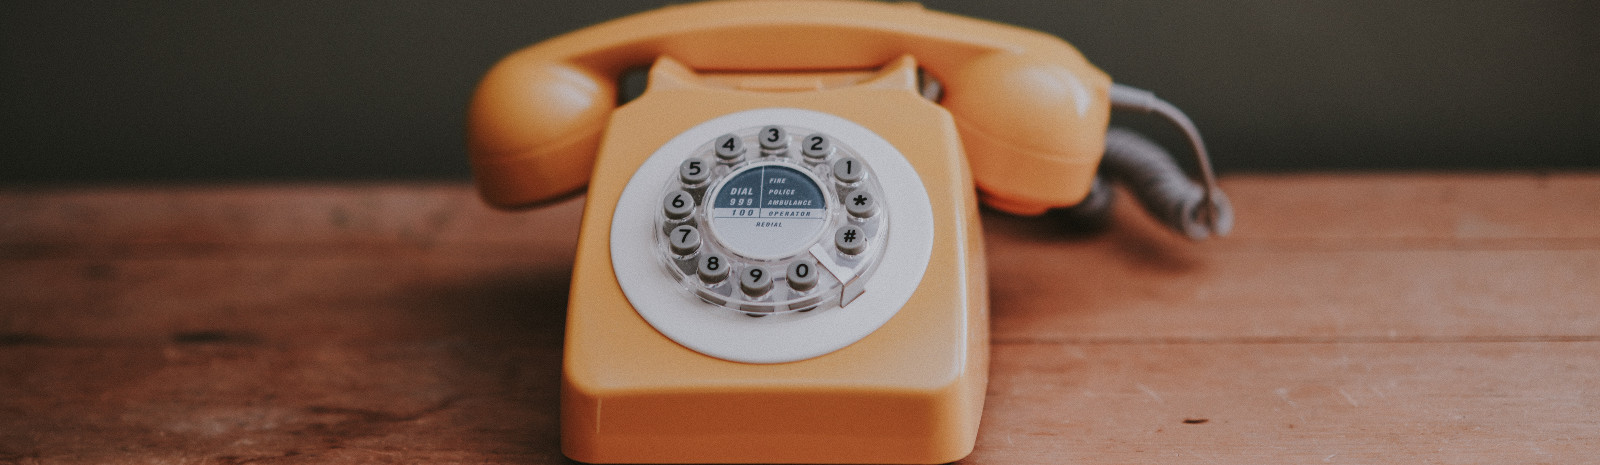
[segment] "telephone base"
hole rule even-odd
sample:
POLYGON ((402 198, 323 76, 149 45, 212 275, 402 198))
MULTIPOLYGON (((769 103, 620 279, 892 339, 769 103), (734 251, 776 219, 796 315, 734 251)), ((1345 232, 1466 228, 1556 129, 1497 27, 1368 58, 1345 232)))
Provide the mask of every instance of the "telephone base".
POLYGON ((612 115, 591 182, 570 294, 561 401, 562 446, 567 457, 589 463, 944 463, 964 458, 974 447, 987 381, 988 357, 987 276, 972 181, 951 114, 917 94, 914 60, 904 58, 857 85, 809 92, 752 92, 716 86, 664 58, 652 71, 650 90, 612 115), (651 290, 674 283, 665 270, 652 266, 652 238, 660 230, 644 219, 661 207, 660 186, 679 176, 679 140, 699 144, 740 127, 760 127, 770 123, 836 134, 841 145, 861 148, 860 159, 879 171, 885 186, 881 215, 890 215, 883 264, 866 282, 865 293, 844 307, 832 306, 753 318, 732 309, 701 301, 685 289, 651 290), (644 201, 633 201, 635 177, 644 179, 644 201), (896 173, 906 173, 911 184, 899 184, 896 173), (841 343, 816 345, 829 338, 841 343))

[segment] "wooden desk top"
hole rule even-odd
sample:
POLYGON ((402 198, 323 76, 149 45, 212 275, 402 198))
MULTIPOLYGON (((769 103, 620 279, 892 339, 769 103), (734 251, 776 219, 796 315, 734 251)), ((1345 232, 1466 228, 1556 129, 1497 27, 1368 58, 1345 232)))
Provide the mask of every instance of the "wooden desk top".
MULTIPOLYGON (((1600 173, 1471 175, 1236 176, 1224 180, 1239 215, 1236 233, 1223 240, 1192 245, 1156 228, 1123 199, 1114 229, 1091 237, 1061 232, 1047 221, 985 214, 993 303, 993 368, 978 449, 966 463, 1572 463, 1597 460, 1600 442, 1600 173)), ((465 184, 384 184, 376 185, 0 190, 0 463, 419 463, 558 463, 557 396, 563 314, 581 201, 511 215, 484 208, 465 184)))

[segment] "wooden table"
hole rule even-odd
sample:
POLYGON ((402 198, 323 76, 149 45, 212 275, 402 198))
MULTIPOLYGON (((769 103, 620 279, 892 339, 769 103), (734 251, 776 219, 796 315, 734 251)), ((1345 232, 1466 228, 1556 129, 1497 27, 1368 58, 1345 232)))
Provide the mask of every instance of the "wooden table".
MULTIPOLYGON (((1600 455, 1600 174, 1594 173, 1459 175, 1256 175, 1225 178, 1240 219, 1233 237, 1194 245, 1158 229, 1123 200, 1113 229, 1098 235, 1069 234, 1047 221, 985 213, 993 309, 993 368, 978 449, 968 463, 1593 463, 1600 455)), ((563 316, 581 200, 516 214, 487 210, 462 183, 0 190, 0 463, 276 463, 563 462, 557 446, 557 396, 563 316)))

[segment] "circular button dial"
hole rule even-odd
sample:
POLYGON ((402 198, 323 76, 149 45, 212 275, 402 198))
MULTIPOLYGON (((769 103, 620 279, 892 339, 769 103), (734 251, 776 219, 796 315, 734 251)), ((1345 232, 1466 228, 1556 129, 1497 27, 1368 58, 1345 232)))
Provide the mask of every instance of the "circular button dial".
MULTIPOLYGON (((683 347, 714 358, 743 363, 782 363, 810 359, 856 344, 903 312, 934 267, 952 265, 934 261, 935 215, 928 188, 906 155, 881 135, 853 121, 822 112, 792 108, 761 108, 726 114, 696 124, 659 146, 634 171, 609 214, 609 258, 613 276, 630 306, 654 330, 683 347), (756 163, 778 163, 804 172, 815 180, 828 202, 828 221, 817 241, 797 256, 766 260, 743 257, 720 243, 709 221, 712 192, 738 170, 756 163), (848 214, 841 199, 851 190, 870 186, 877 212, 863 218, 848 214), (668 218, 664 196, 677 189, 690 193, 694 209, 684 218, 668 218), (741 156, 726 161, 715 154, 711 143, 730 132, 741 138, 746 150, 741 156), (789 142, 771 152, 761 146, 756 132, 771 125, 781 126, 789 142), (817 133, 831 138, 833 150, 809 157, 802 146, 817 133), (865 165, 846 163, 840 170, 847 177, 860 173, 861 180, 842 179, 828 172, 844 156, 854 156, 865 165), (751 276, 752 294, 742 288, 750 266, 760 267, 770 286, 751 276), (848 224, 861 228, 857 234, 836 241, 836 231, 848 224), (691 226, 700 234, 700 246, 688 251, 693 236, 677 226, 691 226), (839 245, 852 249, 863 244, 860 255, 846 255, 839 245), (674 252, 671 240, 678 240, 682 256, 674 252)), ((606 161, 602 168, 618 166, 606 161)))
POLYGON ((656 238, 662 261, 685 289, 705 301, 752 316, 846 306, 867 288, 867 281, 885 252, 889 216, 881 211, 883 189, 870 168, 848 142, 809 128, 769 124, 732 132, 704 142, 663 185, 656 223, 656 238))

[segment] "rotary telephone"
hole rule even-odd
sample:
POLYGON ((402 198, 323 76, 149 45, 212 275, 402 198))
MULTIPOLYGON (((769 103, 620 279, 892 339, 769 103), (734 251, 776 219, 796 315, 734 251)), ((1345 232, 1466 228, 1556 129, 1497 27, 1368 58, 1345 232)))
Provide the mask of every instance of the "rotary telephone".
POLYGON ((841 1, 721 1, 666 7, 573 31, 514 53, 489 70, 469 105, 468 146, 477 186, 487 203, 507 208, 531 205, 587 190, 569 300, 561 398, 562 447, 571 459, 596 463, 943 463, 963 458, 974 445, 985 392, 988 363, 988 295, 978 204, 1024 216, 1059 209, 1103 213, 1110 179, 1126 181, 1150 211, 1192 238, 1225 233, 1232 218, 1192 127, 1179 111, 1175 119, 1192 137, 1206 186, 1191 183, 1158 145, 1107 124, 1113 105, 1170 115, 1176 110, 1145 92, 1115 85, 1070 45, 1044 33, 921 9, 920 5, 841 1), (625 72, 649 65, 644 93, 619 106, 617 81, 625 72))

